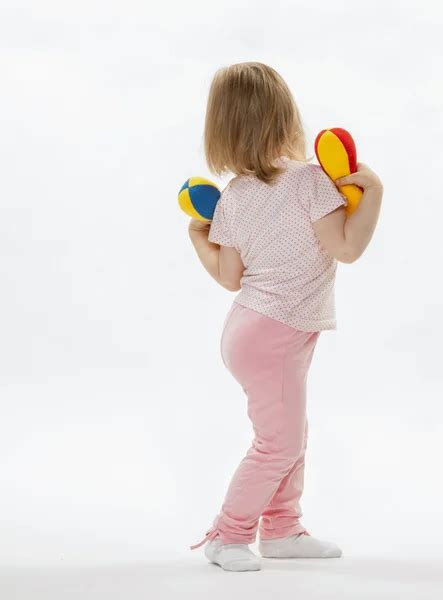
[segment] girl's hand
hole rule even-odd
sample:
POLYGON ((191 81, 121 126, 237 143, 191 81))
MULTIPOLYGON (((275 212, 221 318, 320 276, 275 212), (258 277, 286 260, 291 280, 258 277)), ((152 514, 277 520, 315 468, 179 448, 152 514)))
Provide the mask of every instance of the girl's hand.
POLYGON ((194 231, 201 231, 209 233, 211 222, 206 222, 193 218, 191 218, 188 228, 189 232, 194 231))
POLYGON ((335 180, 335 184, 338 186, 354 184, 360 187, 364 190, 372 189, 383 190, 383 186, 381 181, 375 172, 370 169, 366 164, 359 162, 357 164, 358 171, 349 175, 339 178, 335 180))

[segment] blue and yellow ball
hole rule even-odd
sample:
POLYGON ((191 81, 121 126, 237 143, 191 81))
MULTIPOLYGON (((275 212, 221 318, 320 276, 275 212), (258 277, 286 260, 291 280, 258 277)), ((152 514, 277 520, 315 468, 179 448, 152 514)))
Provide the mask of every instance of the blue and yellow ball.
POLYGON ((213 217, 214 211, 221 194, 219 188, 212 182, 202 177, 191 177, 184 183, 179 192, 178 197, 178 202, 181 209, 188 215, 201 221, 211 221, 213 217))

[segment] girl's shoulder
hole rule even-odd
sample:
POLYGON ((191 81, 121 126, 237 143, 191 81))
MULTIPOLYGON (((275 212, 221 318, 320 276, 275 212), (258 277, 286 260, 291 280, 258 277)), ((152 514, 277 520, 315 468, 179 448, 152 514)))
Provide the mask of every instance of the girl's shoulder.
POLYGON ((278 177, 274 183, 270 184, 265 183, 260 180, 254 175, 236 175, 229 180, 222 192, 222 197, 225 203, 233 202, 237 196, 242 196, 269 191, 269 184, 273 188, 281 186, 285 187, 288 185, 298 185, 302 179, 305 184, 311 185, 326 176, 320 165, 312 163, 281 157, 281 164, 284 168, 283 173, 278 177))
POLYGON ((234 198, 239 194, 241 195, 248 191, 252 191, 257 184, 258 180, 256 177, 249 175, 237 175, 232 177, 226 185, 222 193, 222 196, 225 196, 228 202, 230 198, 234 198))
POLYGON ((288 171, 295 172, 301 174, 306 174, 315 175, 316 171, 321 168, 319 165, 305 161, 286 158, 285 163, 288 171))
POLYGON ((300 180, 301 179, 304 184, 310 187, 315 187, 323 185, 329 181, 329 177, 320 165, 318 164, 302 161, 289 160, 287 163, 288 165, 287 173, 300 180))

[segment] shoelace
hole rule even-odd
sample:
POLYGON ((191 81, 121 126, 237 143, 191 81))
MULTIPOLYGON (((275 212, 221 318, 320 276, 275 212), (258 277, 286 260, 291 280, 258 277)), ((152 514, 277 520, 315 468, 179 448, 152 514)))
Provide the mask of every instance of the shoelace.
POLYGON ((194 545, 190 546, 190 549, 193 550, 203 545, 208 541, 212 540, 216 537, 218 536, 218 531, 216 527, 213 527, 207 531, 206 534, 205 538, 200 542, 194 545))

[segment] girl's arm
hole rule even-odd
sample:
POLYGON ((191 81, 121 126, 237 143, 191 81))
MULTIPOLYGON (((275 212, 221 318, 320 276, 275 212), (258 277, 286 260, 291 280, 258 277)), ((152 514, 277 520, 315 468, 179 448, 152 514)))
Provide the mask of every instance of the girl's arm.
POLYGON ((223 246, 210 242, 208 238, 210 223, 206 223, 195 219, 191 219, 188 229, 191 241, 201 262, 209 274, 221 285, 225 288, 231 291, 237 291, 241 288, 240 281, 245 268, 239 254, 234 248, 223 246))
POLYGON ((347 217, 343 205, 339 208, 313 223, 314 230, 323 248, 340 262, 351 263, 358 259, 363 253, 372 238, 379 216, 383 192, 383 186, 377 175, 362 163, 358 163, 358 171, 348 176, 340 178, 335 181, 336 185, 356 184, 363 188, 364 192, 357 209, 351 216, 347 217))

